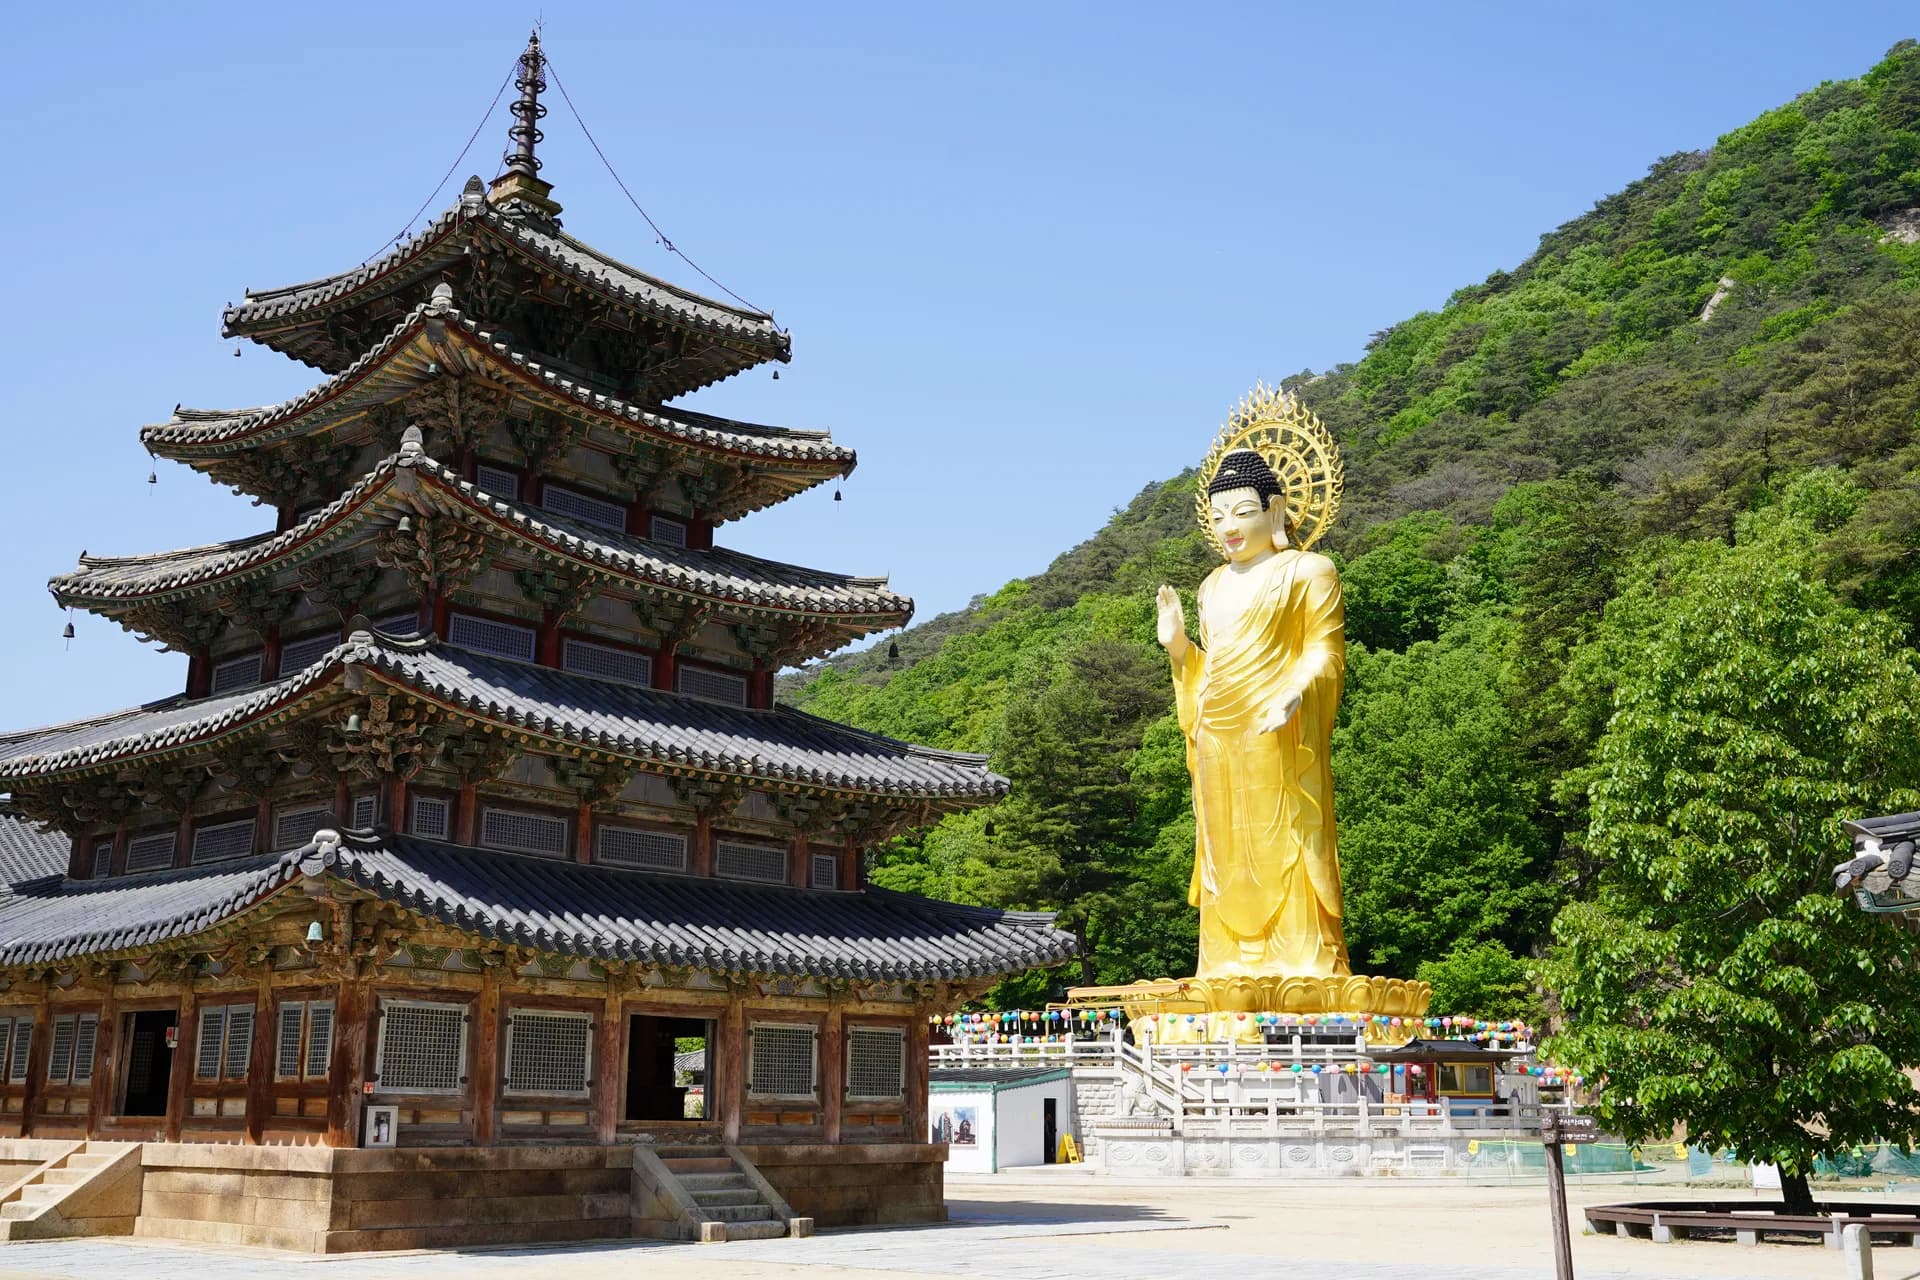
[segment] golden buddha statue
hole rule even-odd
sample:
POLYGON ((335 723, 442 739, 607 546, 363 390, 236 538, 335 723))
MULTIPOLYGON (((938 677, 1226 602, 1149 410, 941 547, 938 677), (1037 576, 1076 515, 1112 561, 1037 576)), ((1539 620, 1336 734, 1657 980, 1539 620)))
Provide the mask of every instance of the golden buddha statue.
POLYGON ((1293 546, 1280 483, 1270 464, 1250 449, 1226 453, 1207 488, 1210 531, 1229 557, 1198 588, 1200 644, 1190 642, 1179 594, 1165 585, 1158 591, 1158 638, 1172 662, 1179 721, 1186 737, 1198 839, 1188 900, 1200 909, 1199 978, 1284 975, 1343 976, 1350 972, 1341 923, 1342 907, 1330 762, 1331 732, 1344 678, 1345 650, 1340 582, 1330 559, 1293 546))
POLYGON ((1137 1016, 1156 1009, 1419 1015, 1427 1008, 1426 984, 1351 975, 1344 934, 1329 742, 1344 680, 1345 648, 1340 581, 1332 560, 1309 549, 1331 524, 1340 502, 1341 468, 1334 442, 1311 412, 1288 394, 1260 388, 1239 405, 1201 469, 1197 504, 1203 528, 1226 562, 1209 574, 1197 592, 1199 643, 1190 639, 1179 593, 1162 585, 1156 599, 1158 638, 1172 662, 1178 718, 1185 735, 1198 838, 1188 900, 1199 908, 1199 954, 1196 977, 1097 990, 1119 996, 1137 1016))

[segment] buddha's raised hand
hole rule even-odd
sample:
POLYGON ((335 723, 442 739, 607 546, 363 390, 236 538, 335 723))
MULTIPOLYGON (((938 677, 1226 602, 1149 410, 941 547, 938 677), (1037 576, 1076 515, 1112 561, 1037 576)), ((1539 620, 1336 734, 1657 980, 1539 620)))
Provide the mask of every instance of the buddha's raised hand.
POLYGON ((1183 607, 1178 592, 1169 585, 1161 585, 1156 595, 1158 642, 1170 652, 1184 651, 1187 644, 1186 626, 1183 607))

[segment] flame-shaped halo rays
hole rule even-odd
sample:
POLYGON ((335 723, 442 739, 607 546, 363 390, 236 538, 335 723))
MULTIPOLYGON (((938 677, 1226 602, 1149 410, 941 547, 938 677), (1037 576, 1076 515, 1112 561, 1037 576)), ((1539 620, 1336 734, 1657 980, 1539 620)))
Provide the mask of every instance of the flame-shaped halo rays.
POLYGON ((1342 495, 1343 469, 1337 445, 1317 417, 1291 393, 1260 383, 1242 399, 1220 431, 1201 466, 1196 489, 1196 517, 1217 554, 1226 559, 1226 553, 1211 525, 1207 489, 1227 452, 1248 448, 1260 454, 1272 467, 1283 488, 1294 545, 1303 549, 1312 547, 1336 521, 1342 495))

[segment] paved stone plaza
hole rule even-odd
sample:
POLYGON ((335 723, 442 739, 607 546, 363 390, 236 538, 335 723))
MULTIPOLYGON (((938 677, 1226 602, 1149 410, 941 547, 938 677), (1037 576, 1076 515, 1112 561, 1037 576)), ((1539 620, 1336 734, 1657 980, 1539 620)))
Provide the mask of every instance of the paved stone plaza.
MULTIPOLYGON (((946 1226, 833 1233, 809 1239, 701 1246, 648 1243, 325 1258, 115 1240, 25 1242, 0 1245, 0 1280, 35 1277, 87 1280, 134 1273, 147 1280, 227 1280, 312 1271, 313 1280, 451 1280, 456 1277, 566 1276, 571 1280, 610 1280, 644 1270, 652 1280, 721 1276, 734 1279, 949 1275, 991 1280, 1080 1280, 1085 1277, 1153 1277, 1157 1280, 1226 1280, 1283 1272, 1291 1280, 1544 1280, 1552 1275, 1544 1193, 1538 1185, 1491 1187, 1385 1182, 1137 1185, 1084 1177, 1025 1175, 952 1179, 948 1195, 955 1221, 946 1226)), ((1665 1244, 1575 1235, 1576 1271, 1582 1280, 1816 1280, 1841 1274, 1841 1257, 1817 1246, 1665 1244)), ((1882 1278, 1920 1275, 1920 1254, 1888 1249, 1876 1255, 1882 1278)), ((1648 1188, 1591 1186, 1572 1189, 1574 1205, 1646 1195, 1648 1188)), ((1657 1194, 1679 1198, 1679 1188, 1661 1188, 1657 1194)))

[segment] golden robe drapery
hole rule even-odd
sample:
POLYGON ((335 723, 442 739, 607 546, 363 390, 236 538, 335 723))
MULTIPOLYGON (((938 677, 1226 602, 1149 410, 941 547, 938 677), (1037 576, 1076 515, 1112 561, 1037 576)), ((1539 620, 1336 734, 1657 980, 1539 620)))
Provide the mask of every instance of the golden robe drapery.
POLYGON ((1345 653, 1341 589, 1332 561, 1315 553, 1286 548, 1247 571, 1260 577, 1239 616, 1221 616, 1208 608, 1212 588, 1232 566, 1217 568, 1199 588, 1200 646, 1189 646, 1173 670, 1179 721, 1186 737, 1198 838, 1189 898, 1200 911, 1199 977, 1347 974, 1330 762, 1330 736, 1344 679, 1345 653), (1280 731, 1261 735, 1254 729, 1266 711, 1298 692, 1300 708, 1280 731))

